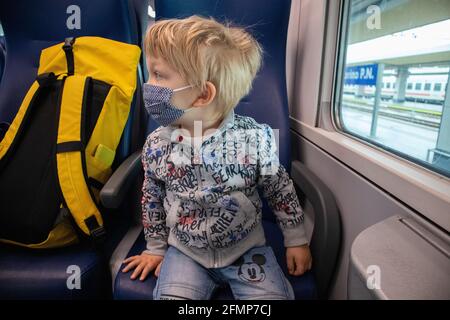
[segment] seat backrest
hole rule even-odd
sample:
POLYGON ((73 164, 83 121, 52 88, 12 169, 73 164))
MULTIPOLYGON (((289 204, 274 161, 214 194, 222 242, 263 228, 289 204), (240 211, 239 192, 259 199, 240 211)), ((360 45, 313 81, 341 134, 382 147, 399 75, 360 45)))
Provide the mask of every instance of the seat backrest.
POLYGON ((0 83, 1 81, 4 69, 5 62, 6 56, 6 49, 4 36, 1 36, 0 34, 0 83))
MULTIPOLYGON (((143 48, 143 40, 145 36, 146 31, 151 20, 148 13, 149 5, 149 0, 132 0, 134 6, 138 28, 138 35, 141 40, 141 48, 143 48)), ((143 54, 141 57, 141 61, 143 76, 144 81, 146 81, 148 75, 145 66, 145 58, 143 54)))
MULTIPOLYGON (((63 42, 66 37, 98 36, 132 44, 140 45, 139 33, 134 10, 132 0, 43 0, 37 1, 16 0, 12 1, 0 1, 0 19, 4 31, 6 44, 8 51, 2 80, 0 84, 0 122, 11 123, 29 87, 36 78, 41 50, 52 45, 63 42)), ((130 153, 131 126, 127 125, 117 152, 118 159, 130 153)))
MULTIPOLYGON (((136 98, 138 107, 136 108, 132 124, 132 135, 133 137, 132 152, 141 148, 145 141, 147 128, 148 116, 147 112, 144 107, 143 98, 140 93, 136 98)), ((143 48, 143 41, 150 19, 148 14, 149 0, 131 0, 134 11, 135 19, 137 27, 138 39, 141 48, 143 48)), ((141 92, 141 84, 146 81, 148 74, 144 54, 142 54, 140 64, 140 74, 139 76, 141 81, 138 84, 138 92, 141 92)))
POLYGON ((228 21, 247 28, 264 48, 263 65, 253 84, 253 88, 249 95, 243 98, 235 111, 239 114, 250 116, 260 123, 266 123, 279 132, 279 157, 282 164, 290 171, 290 151, 289 118, 287 96, 285 68, 286 42, 291 0, 272 0, 268 1, 252 0, 218 0, 214 1, 206 0, 187 1, 183 0, 155 0, 156 20, 167 18, 181 18, 190 16, 195 14, 207 17, 211 16, 220 22, 228 21))

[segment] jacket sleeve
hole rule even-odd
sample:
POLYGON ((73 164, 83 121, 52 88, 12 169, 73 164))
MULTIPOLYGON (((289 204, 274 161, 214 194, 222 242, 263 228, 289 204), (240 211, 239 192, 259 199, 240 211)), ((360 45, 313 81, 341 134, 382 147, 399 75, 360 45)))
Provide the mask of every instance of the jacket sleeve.
POLYGON ((144 172, 144 180, 142 190, 143 195, 141 203, 142 207, 142 220, 145 237, 147 244, 145 253, 164 256, 167 249, 167 243, 169 232, 169 228, 166 227, 166 213, 163 206, 165 195, 164 181, 158 180, 154 173, 149 166, 151 160, 150 155, 151 151, 149 139, 147 139, 142 152, 142 161, 144 172))
POLYGON ((284 247, 300 246, 308 243, 304 227, 304 214, 298 199, 293 182, 285 168, 279 162, 276 142, 273 130, 268 125, 264 125, 264 128, 258 136, 260 137, 258 149, 258 165, 259 169, 258 184, 270 207, 276 216, 276 220, 284 236, 284 247))

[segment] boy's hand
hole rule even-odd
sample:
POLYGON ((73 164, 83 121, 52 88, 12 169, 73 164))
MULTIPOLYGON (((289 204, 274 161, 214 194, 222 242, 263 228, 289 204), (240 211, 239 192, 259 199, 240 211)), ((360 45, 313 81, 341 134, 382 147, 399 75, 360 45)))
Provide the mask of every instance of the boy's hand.
POLYGON ((123 263, 129 264, 121 271, 125 273, 134 268, 134 271, 130 277, 132 280, 136 279, 139 274, 141 275, 140 278, 141 281, 145 280, 145 279, 152 270, 156 268, 155 272, 155 276, 158 277, 160 272, 161 264, 162 264, 163 256, 153 255, 142 253, 141 255, 129 257, 130 258, 125 259, 123 263))
POLYGON ((309 247, 308 245, 301 245, 303 246, 289 247, 286 250, 286 255, 288 270, 290 275, 298 276, 302 274, 311 269, 312 265, 312 259, 309 247))

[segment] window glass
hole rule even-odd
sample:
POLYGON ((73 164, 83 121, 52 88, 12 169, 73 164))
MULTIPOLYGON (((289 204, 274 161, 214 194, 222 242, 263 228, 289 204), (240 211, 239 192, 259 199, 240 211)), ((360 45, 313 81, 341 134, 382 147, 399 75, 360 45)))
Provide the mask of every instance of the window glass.
POLYGON ((450 67, 450 0, 434 0, 432 5, 428 1, 404 0, 377 1, 373 0, 345 0, 344 5, 345 11, 342 22, 337 85, 335 92, 335 110, 337 125, 344 132, 403 157, 441 174, 450 176, 450 95, 448 86, 450 67))

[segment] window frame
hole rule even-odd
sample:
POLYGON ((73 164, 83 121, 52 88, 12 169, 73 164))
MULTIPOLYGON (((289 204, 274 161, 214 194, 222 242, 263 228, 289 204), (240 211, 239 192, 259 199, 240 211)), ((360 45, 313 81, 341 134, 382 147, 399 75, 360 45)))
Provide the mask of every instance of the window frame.
MULTIPOLYGON (((324 27, 323 44, 321 50, 321 63, 315 72, 321 75, 317 94, 318 100, 315 106, 308 105, 308 112, 313 112, 317 115, 315 121, 311 122, 306 119, 296 117, 298 113, 290 116, 292 130, 322 150, 326 155, 334 158, 348 168, 379 188, 380 192, 399 201, 417 214, 418 221, 423 219, 427 220, 445 232, 450 232, 450 178, 446 177, 386 150, 374 144, 340 130, 339 126, 339 118, 335 113, 336 98, 340 98, 343 86, 337 88, 336 81, 340 78, 342 70, 338 68, 346 54, 344 50, 339 51, 339 46, 343 41, 342 36, 346 30, 347 12, 345 5, 349 0, 322 0, 326 5, 321 22, 324 27)), ((294 102, 292 108, 304 110, 305 103, 299 104, 294 102)), ((297 44, 298 48, 303 48, 305 39, 299 36, 297 44)), ((317 54, 316 50, 307 45, 310 55, 317 54)), ((296 72, 301 74, 301 65, 296 68, 296 72)))
MULTIPOLYGON (((404 153, 395 149, 372 140, 369 140, 365 137, 345 128, 340 112, 341 98, 343 93, 342 88, 344 83, 343 78, 345 67, 345 58, 347 54, 348 40, 348 26, 350 23, 349 15, 351 0, 341 0, 342 7, 341 10, 344 10, 345 14, 341 14, 338 31, 339 33, 338 37, 339 39, 336 43, 336 55, 338 63, 335 67, 334 91, 332 101, 334 101, 331 106, 333 109, 332 113, 334 117, 332 120, 336 129, 351 137, 354 137, 370 146, 377 147, 385 152, 390 153, 403 160, 414 163, 415 165, 426 169, 436 175, 450 179, 450 172, 435 167, 427 162, 404 153)), ((413 91, 422 91, 423 87, 423 82, 415 82, 413 91), (418 85, 420 85, 420 89, 416 90, 418 85)))

